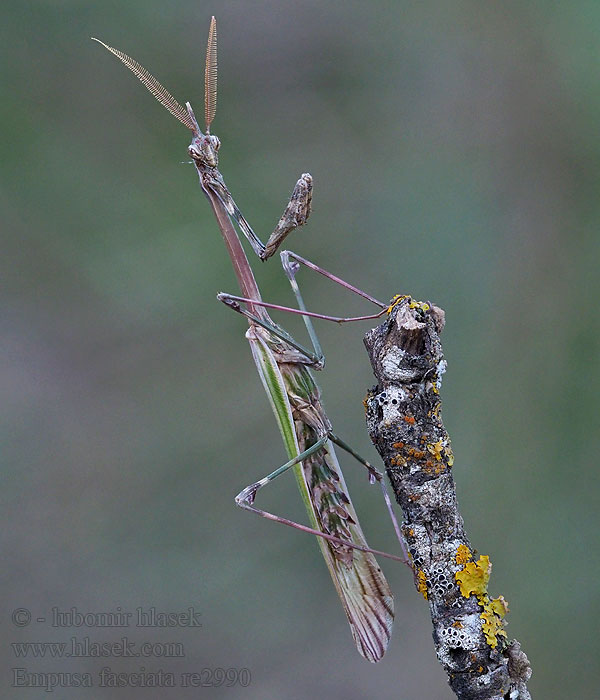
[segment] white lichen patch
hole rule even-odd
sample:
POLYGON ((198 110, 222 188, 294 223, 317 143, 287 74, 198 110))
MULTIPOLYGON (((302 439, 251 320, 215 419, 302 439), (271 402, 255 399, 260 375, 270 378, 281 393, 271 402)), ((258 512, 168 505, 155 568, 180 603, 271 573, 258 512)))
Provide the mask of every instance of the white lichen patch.
POLYGON ((381 366, 386 379, 406 383, 410 383, 416 381, 419 376, 419 370, 401 367, 406 353, 396 346, 390 346, 381 360, 381 366))
POLYGON ((467 651, 472 651, 478 649, 481 643, 480 637, 481 629, 481 622, 477 613, 462 615, 446 626, 437 628, 439 643, 437 649, 437 655, 441 662, 453 668, 455 662, 451 653, 452 649, 461 649, 467 651))
POLYGON ((400 420, 403 414, 407 398, 407 394, 401 387, 389 387, 389 388, 377 395, 376 399, 382 411, 382 422, 388 425, 400 420))
POLYGON ((447 363, 445 359, 439 361, 436 367, 436 373, 437 381, 436 383, 438 391, 441 389, 443 375, 446 371, 447 367, 447 363))

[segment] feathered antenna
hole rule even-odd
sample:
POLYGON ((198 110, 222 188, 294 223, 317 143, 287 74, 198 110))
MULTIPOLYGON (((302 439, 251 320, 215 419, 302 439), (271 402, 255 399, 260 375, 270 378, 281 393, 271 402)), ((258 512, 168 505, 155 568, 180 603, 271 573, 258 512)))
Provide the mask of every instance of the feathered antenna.
POLYGON ((217 98, 217 41, 216 18, 212 16, 209 30, 207 46, 205 73, 205 111, 206 133, 210 133, 210 125, 215 117, 217 98))
POLYGON ((91 38, 102 45, 130 69, 156 99, 174 116, 183 124, 194 133, 198 133, 198 128, 188 113, 166 89, 142 66, 136 61, 124 53, 106 44, 98 39, 91 37, 91 38))

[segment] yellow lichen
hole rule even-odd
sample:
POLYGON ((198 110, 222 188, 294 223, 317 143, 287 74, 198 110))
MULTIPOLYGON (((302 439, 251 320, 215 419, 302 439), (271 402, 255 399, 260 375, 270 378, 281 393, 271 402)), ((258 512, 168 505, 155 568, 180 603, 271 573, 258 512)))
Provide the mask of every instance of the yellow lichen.
POLYGON ((437 461, 441 461, 442 457, 442 451, 443 449, 442 440, 437 441, 439 442, 427 444, 427 450, 433 455, 434 455, 437 461))
POLYGON ((487 587, 489 580, 492 566, 488 556, 482 554, 477 562, 467 561, 472 556, 469 548, 462 544, 457 548, 456 559, 457 564, 465 564, 462 570, 457 572, 455 576, 462 595, 466 598, 474 594, 477 598, 478 604, 484 609, 480 616, 482 623, 482 631, 490 647, 495 649, 499 642, 498 637, 507 637, 502 619, 508 611, 508 605, 503 596, 490 600, 487 594, 487 587))
POLYGON ((419 569, 417 572, 417 589, 423 596, 426 601, 428 599, 427 590, 427 581, 426 576, 423 570, 419 569))
POLYGON ((450 446, 446 446, 445 449, 445 454, 447 459, 447 463, 449 467, 452 467, 454 462, 454 456, 452 450, 450 446))
POLYGON ((456 562, 459 566, 465 564, 471 560, 472 556, 471 552, 467 546, 463 544, 458 546, 456 554, 456 562))
POLYGON ((420 302, 412 300, 409 306, 412 310, 417 308, 422 310, 423 311, 427 311, 431 308, 430 307, 426 302, 420 302))
POLYGON ((392 299, 389 306, 388 305, 387 313, 390 314, 394 307, 404 299, 407 298, 407 295, 403 295, 397 294, 392 299))
POLYGON ((457 581, 462 595, 467 599, 471 594, 482 595, 486 593, 491 571, 491 563, 487 555, 482 555, 477 562, 470 562, 466 564, 463 570, 456 572, 455 577, 457 581))
POLYGON ((482 623, 482 630, 486 640, 492 649, 495 649, 498 644, 498 637, 501 636, 505 638, 508 637, 504 629, 502 619, 490 609, 490 604, 484 606, 484 610, 481 615, 482 623))
POLYGON ((508 603, 502 595, 497 598, 491 599, 489 605, 491 610, 501 618, 502 618, 509 612, 509 608, 508 603))

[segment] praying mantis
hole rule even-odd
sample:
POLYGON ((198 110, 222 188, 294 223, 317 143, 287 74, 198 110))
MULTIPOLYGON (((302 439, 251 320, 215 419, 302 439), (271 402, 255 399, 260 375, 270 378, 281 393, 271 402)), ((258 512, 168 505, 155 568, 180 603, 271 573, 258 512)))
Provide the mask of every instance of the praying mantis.
POLYGON ((217 55, 216 51, 216 22, 214 16, 210 22, 205 71, 205 133, 201 131, 190 103, 183 108, 154 77, 132 58, 94 38, 129 68, 164 107, 193 133, 188 151, 199 177, 201 187, 211 206, 231 260, 242 296, 220 293, 217 299, 247 318, 249 327, 246 333, 257 370, 280 428, 289 461, 265 477, 245 488, 235 499, 237 505, 271 520, 285 524, 315 535, 348 619, 358 651, 367 661, 378 662, 384 654, 390 639, 394 613, 392 592, 374 556, 379 555, 407 563, 407 556, 399 557, 369 548, 359 524, 334 449, 334 443, 351 454, 368 470, 370 482, 380 482, 399 541, 403 542, 381 474, 336 435, 321 403, 319 390, 310 371, 323 368, 324 358, 310 318, 315 317, 340 323, 381 317, 390 307, 291 251, 280 252, 282 264, 299 307, 295 309, 262 301, 258 285, 232 221, 236 223, 260 259, 265 260, 274 254, 289 233, 304 224, 309 215, 312 193, 312 177, 306 172, 297 182, 287 207, 266 245, 261 242, 237 207, 217 167, 220 140, 209 132, 216 110, 217 55), (301 265, 313 270, 377 305, 380 312, 367 316, 339 318, 307 311, 295 277, 301 265), (300 524, 254 507, 256 492, 290 468, 294 474, 312 526, 300 524), (312 350, 305 349, 269 317, 268 308, 301 314, 312 345, 312 350))

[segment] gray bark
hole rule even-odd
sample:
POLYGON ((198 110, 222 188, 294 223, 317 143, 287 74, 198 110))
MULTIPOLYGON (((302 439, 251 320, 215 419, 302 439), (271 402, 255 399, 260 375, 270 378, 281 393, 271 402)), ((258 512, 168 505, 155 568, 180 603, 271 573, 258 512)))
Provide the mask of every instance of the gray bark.
POLYGON ((484 700, 531 699, 526 685, 531 673, 529 662, 518 641, 508 642, 501 618, 506 610, 503 598, 493 599, 486 593, 491 565, 488 558, 474 554, 459 511, 452 472, 453 458, 449 437, 442 422, 439 388, 446 365, 439 336, 444 326, 444 312, 433 304, 416 302, 409 297, 400 297, 384 323, 365 334, 365 343, 377 382, 366 398, 366 419, 371 438, 383 460, 397 500, 403 511, 402 530, 408 546, 416 589, 428 600, 433 626, 433 637, 438 658, 447 674, 451 688, 460 700, 484 700))

